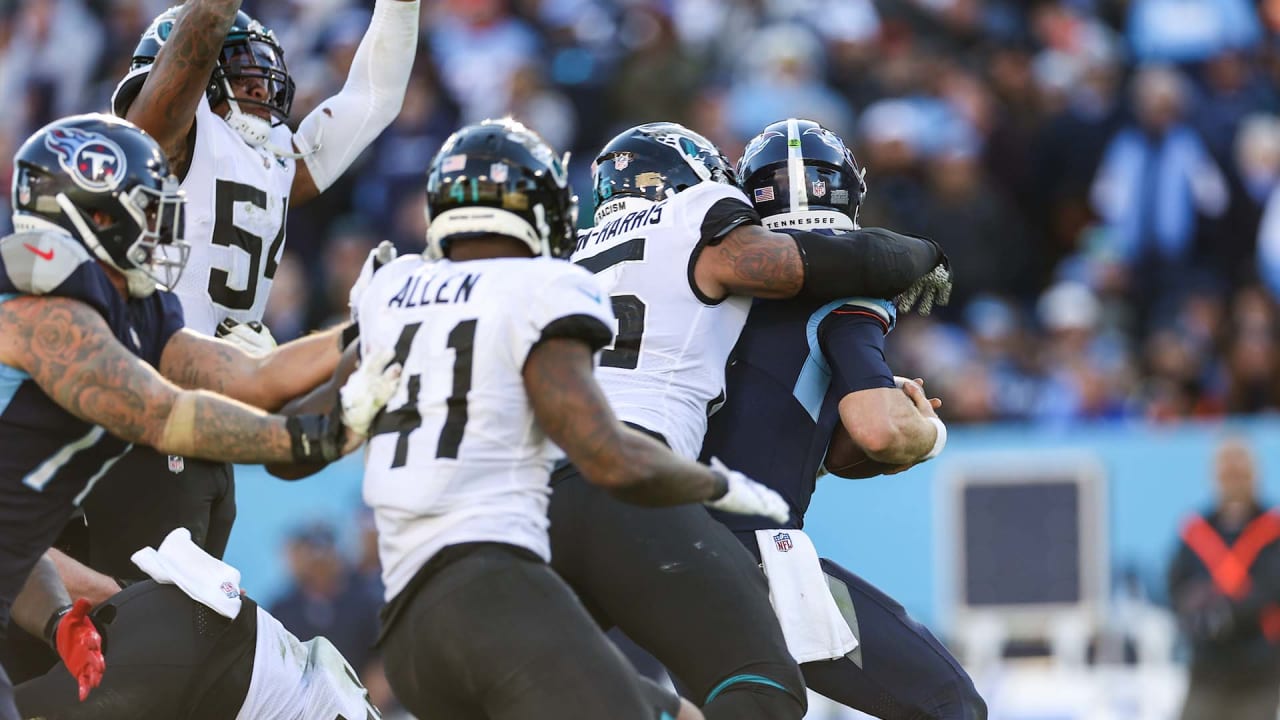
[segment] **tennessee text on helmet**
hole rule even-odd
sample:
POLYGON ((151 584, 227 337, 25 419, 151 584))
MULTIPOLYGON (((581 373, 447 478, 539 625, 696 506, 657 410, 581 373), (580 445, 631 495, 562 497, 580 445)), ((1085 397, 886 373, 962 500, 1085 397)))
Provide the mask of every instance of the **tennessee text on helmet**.
POLYGON ((736 184, 736 178, 732 165, 708 139, 679 124, 662 122, 640 125, 627 130, 610 140, 600 152, 592 165, 594 207, 597 223, 604 205, 623 198, 639 198, 655 202, 705 181, 736 184))
POLYGON ((81 241, 97 258, 125 274, 131 296, 144 297, 154 291, 158 284, 170 289, 178 282, 190 250, 183 238, 185 199, 160 147, 150 136, 129 122, 102 113, 65 117, 46 126, 28 138, 15 154, 11 196, 14 227, 20 231, 58 228, 81 241))
POLYGON ((795 227, 808 230, 825 229, 851 230, 857 227, 857 213, 866 192, 864 171, 839 137, 814 121, 791 118, 770 124, 747 144, 737 170, 744 191, 749 197, 769 228, 795 227))
POLYGON ((566 169, 567 155, 559 158, 540 136, 513 119, 505 118, 467 126, 450 136, 433 160, 427 173, 426 204, 428 254, 435 258, 446 257, 453 240, 484 235, 508 236, 524 242, 534 254, 566 258, 576 243, 577 198, 570 192, 566 169))

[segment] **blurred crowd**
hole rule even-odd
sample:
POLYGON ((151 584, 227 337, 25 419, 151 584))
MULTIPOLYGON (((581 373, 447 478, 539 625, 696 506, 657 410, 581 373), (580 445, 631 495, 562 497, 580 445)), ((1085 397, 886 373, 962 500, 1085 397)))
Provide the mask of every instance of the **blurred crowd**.
MULTIPOLYGON (((653 120, 681 121, 716 141, 732 160, 765 124, 790 115, 815 118, 845 137, 868 171, 869 192, 860 222, 934 237, 949 251, 958 280, 952 305, 928 319, 905 319, 889 341, 898 372, 927 378, 950 422, 1158 420, 1264 412, 1280 407, 1280 317, 1280 0, 425 0, 421 49, 400 118, 321 202, 290 212, 287 247, 266 319, 278 339, 287 339, 341 318, 352 277, 372 243, 388 237, 403 251, 423 247, 422 184, 424 166, 446 136, 462 123, 509 112, 573 155, 571 173, 585 210, 590 209, 589 163, 603 142, 626 126, 653 120)), ((141 31, 167 0, 0 0, 0 155, 8 156, 29 131, 61 114, 105 108, 141 31)), ((293 122, 340 87, 369 20, 372 0, 245 0, 244 7, 277 32, 298 87, 293 122)))

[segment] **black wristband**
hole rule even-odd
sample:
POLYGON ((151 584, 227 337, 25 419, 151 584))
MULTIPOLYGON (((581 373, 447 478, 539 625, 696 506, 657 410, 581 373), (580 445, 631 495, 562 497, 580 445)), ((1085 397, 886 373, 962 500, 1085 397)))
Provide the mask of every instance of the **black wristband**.
POLYGON ((799 296, 822 301, 859 296, 892 299, 906 290, 918 279, 948 260, 935 241, 920 237, 904 235, 880 228, 864 228, 841 235, 826 235, 808 231, 784 230, 795 239, 803 260, 805 277, 799 296))
POLYGON ((345 351, 348 346, 359 338, 359 324, 354 322, 347 325, 340 334, 339 341, 339 347, 341 351, 345 351))
POLYGON ((286 420, 286 428, 290 435, 292 453, 294 462, 301 464, 326 463, 338 459, 341 454, 343 434, 340 420, 336 417, 313 414, 289 416, 286 420))
POLYGON ((56 610, 48 619, 44 627, 43 634, 43 638, 48 645, 56 650, 56 632, 62 618, 72 609, 73 605, 67 604, 56 610))

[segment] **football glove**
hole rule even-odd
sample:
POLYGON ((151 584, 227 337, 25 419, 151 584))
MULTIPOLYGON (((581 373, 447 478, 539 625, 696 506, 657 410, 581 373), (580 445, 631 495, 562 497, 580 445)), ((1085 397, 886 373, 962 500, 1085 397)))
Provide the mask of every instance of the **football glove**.
POLYGON ((395 362, 394 351, 388 348, 372 351, 364 358, 340 390, 342 423, 351 431, 362 436, 367 436, 371 425, 378 414, 385 406, 398 388, 402 369, 400 364, 395 362))
POLYGON ((49 620, 52 627, 52 644, 69 672, 77 681, 80 701, 84 701, 93 689, 101 683, 105 667, 103 632, 89 614, 92 606, 88 599, 80 598, 69 608, 61 610, 49 620))
POLYGON ((753 480, 742 473, 728 469, 718 458, 713 457, 710 464, 711 470, 727 480, 727 490, 720 498, 703 502, 707 506, 720 511, 738 514, 766 516, 779 523, 785 523, 790 518, 789 506, 779 494, 764 485, 753 480))
POLYGON ((925 316, 929 315, 934 307, 947 305, 951 296, 953 282, 949 267, 949 262, 944 253, 939 263, 928 273, 918 279, 905 291, 894 300, 900 312, 909 312, 914 306, 920 315, 925 316))
POLYGON ((277 342, 267 328, 262 323, 255 321, 247 323, 240 323, 231 318, 226 318, 216 327, 215 336, 232 343, 248 354, 255 356, 267 355, 277 347, 277 342))
POLYGON ((349 292, 349 309, 352 322, 357 322, 358 307, 360 298, 378 269, 396 259, 398 252, 392 243, 384 240, 374 249, 370 252, 355 282, 349 292))

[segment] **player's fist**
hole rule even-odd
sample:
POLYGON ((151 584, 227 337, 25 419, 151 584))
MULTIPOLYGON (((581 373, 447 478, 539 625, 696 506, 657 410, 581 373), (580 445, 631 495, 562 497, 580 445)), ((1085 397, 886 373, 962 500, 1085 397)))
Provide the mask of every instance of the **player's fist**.
POLYGON ((401 365, 395 362, 394 351, 388 348, 382 348, 368 353, 340 390, 342 421, 351 433, 362 437, 367 436, 373 420, 389 401, 398 387, 401 373, 401 365))
POLYGON ((737 514, 766 516, 780 523, 784 523, 790 518, 789 506, 779 494, 764 485, 753 480, 742 473, 731 470, 718 459, 713 457, 710 464, 712 471, 724 477, 727 482, 727 489, 724 495, 714 500, 708 500, 704 504, 714 509, 737 514))
POLYGON ((255 321, 247 323, 240 323, 231 318, 226 318, 216 327, 215 336, 232 343, 248 354, 256 356, 266 355, 277 347, 277 342, 267 328, 262 323, 255 321))
POLYGON ((58 620, 54 645, 68 671, 77 680, 80 701, 84 701, 93 689, 100 684, 105 668, 105 660, 103 654, 103 638, 89 614, 92 606, 88 600, 81 598, 58 620))
POLYGON ((352 322, 358 322, 358 306, 360 298, 375 272, 383 266, 395 260, 398 254, 393 244, 384 240, 374 249, 369 254, 355 282, 349 292, 349 309, 352 322))

